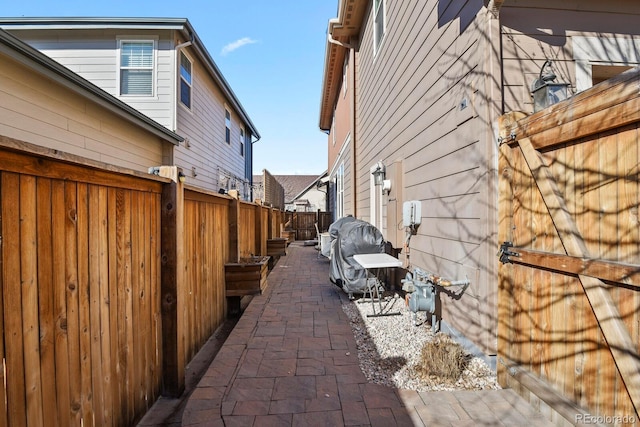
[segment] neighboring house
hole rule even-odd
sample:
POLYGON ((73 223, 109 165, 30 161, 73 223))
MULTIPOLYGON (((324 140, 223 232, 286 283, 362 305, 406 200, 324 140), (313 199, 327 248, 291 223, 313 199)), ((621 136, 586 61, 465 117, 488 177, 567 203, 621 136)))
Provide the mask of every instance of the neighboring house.
POLYGON ((588 0, 577 3, 525 1, 435 1, 338 0, 338 17, 329 20, 319 122, 319 127, 328 132, 331 207, 338 218, 350 213, 377 226, 395 248, 403 248, 407 232, 402 226, 402 202, 414 200, 420 202, 423 221, 410 241, 410 260, 406 249, 399 255, 413 266, 450 279, 469 279, 472 284, 459 301, 442 296, 443 330, 467 339, 488 355, 496 354, 497 330, 497 251, 498 149, 497 120, 503 113, 516 110, 532 112, 531 86, 546 60, 552 60, 557 79, 571 84, 571 92, 580 91, 640 63, 640 3, 631 0, 606 2, 588 0), (375 185, 372 174, 381 161, 391 190, 375 185))
POLYGON ((70 159, 70 155, 146 173, 150 165, 166 164, 173 149, 183 138, 59 64, 55 61, 6 32, 0 29, 0 139, 5 146, 20 148, 26 143, 40 147, 55 148, 62 158, 70 159))
MULTIPOLYGON (((184 138, 184 142, 168 152, 162 164, 175 165, 183 169, 189 184, 217 191, 221 188, 238 190, 243 199, 251 199, 253 144, 260 136, 249 117, 187 19, 155 18, 0 18, 0 27, 6 30, 87 80, 184 138)), ((116 152, 114 158, 123 155, 116 152)))
MULTIPOLYGON (((327 207, 327 172, 320 175, 272 175, 282 187, 284 191, 284 210, 289 211, 307 212, 326 211, 327 207)), ((260 185, 262 181, 262 175, 254 175, 253 179, 256 186, 260 185)))

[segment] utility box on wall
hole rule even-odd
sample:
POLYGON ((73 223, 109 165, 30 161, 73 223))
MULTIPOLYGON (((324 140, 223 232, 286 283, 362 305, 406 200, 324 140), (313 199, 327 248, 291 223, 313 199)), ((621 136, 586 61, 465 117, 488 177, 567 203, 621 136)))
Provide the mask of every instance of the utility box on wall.
POLYGON ((403 220, 403 161, 399 159, 386 166, 386 178, 391 181, 391 189, 388 194, 386 207, 387 211, 386 214, 387 221, 385 234, 386 240, 392 244, 394 248, 402 248, 404 243, 404 228, 402 224, 403 220))

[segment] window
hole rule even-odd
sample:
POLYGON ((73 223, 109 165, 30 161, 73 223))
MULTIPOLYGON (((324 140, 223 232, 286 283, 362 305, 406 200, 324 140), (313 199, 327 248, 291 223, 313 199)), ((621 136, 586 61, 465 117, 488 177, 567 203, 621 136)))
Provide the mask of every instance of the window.
POLYGON ((374 0, 374 7, 373 11, 374 15, 374 54, 377 53, 384 36, 385 32, 385 6, 386 0, 374 0))
POLYGON ((348 69, 349 57, 347 53, 343 67, 343 96, 347 96, 346 95, 348 88, 348 69))
POLYGON ((186 56, 182 51, 180 54, 180 100, 183 105, 190 109, 191 107, 191 99, 192 77, 192 65, 190 60, 186 56))
POLYGON ((332 117, 331 128, 330 132, 332 140, 332 144, 334 147, 336 142, 336 138, 335 131, 336 133, 335 126, 335 120, 336 122, 335 115, 335 108, 332 117))
POLYGON ((245 135, 244 128, 240 128, 240 155, 244 157, 244 151, 245 135))
POLYGON ((336 175, 336 193, 335 212, 335 216, 336 220, 344 217, 344 163, 341 163, 337 170, 336 175))
POLYGON ((149 96, 153 96, 154 53, 154 41, 120 41, 120 95, 149 96))
POLYGON ((231 122, 230 115, 229 111, 225 109, 225 127, 226 125, 225 134, 225 140, 229 145, 231 142, 231 122))
MULTIPOLYGON (((602 36, 586 37, 574 36, 572 40, 573 46, 573 57, 575 64, 575 92, 581 92, 598 83, 622 72, 628 67, 636 67, 640 62, 640 40, 621 37, 606 37, 602 36)), ((564 81, 569 81, 565 76, 564 81)))

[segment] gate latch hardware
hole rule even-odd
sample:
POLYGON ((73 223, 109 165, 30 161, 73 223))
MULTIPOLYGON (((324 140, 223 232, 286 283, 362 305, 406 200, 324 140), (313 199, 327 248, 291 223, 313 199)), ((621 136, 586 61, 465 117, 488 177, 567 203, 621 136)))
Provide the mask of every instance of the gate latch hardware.
POLYGON ((503 264, 510 263, 511 263, 510 256, 519 257, 520 255, 519 253, 511 251, 510 248, 514 246, 512 242, 505 241, 500 247, 499 251, 497 255, 499 256, 499 261, 503 263, 503 264))

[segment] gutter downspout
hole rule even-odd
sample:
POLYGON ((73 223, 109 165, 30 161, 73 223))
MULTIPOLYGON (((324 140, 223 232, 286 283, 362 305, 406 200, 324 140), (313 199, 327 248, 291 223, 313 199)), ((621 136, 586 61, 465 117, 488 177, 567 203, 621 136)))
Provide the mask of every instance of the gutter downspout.
POLYGON ((249 182, 251 194, 250 198, 250 202, 255 200, 253 192, 253 167, 254 153, 253 144, 257 143, 261 138, 260 136, 254 141, 250 141, 251 148, 250 151, 250 162, 249 168, 250 166, 249 182))
POLYGON ((356 72, 355 49, 351 48, 349 51, 349 61, 352 65, 349 77, 349 82, 351 86, 351 96, 349 108, 350 108, 351 120, 350 130, 351 134, 351 153, 352 185, 352 208, 354 217, 358 218, 357 211, 357 195, 356 186, 357 182, 356 159, 356 145, 357 141, 356 128, 356 72))
POLYGON ((193 34, 189 33, 188 36, 189 40, 185 42, 179 44, 174 47, 175 57, 176 72, 175 87, 175 95, 173 101, 173 128, 175 132, 177 129, 177 117, 178 113, 177 102, 180 85, 180 58, 179 54, 180 50, 184 48, 192 45, 193 41, 193 34))

